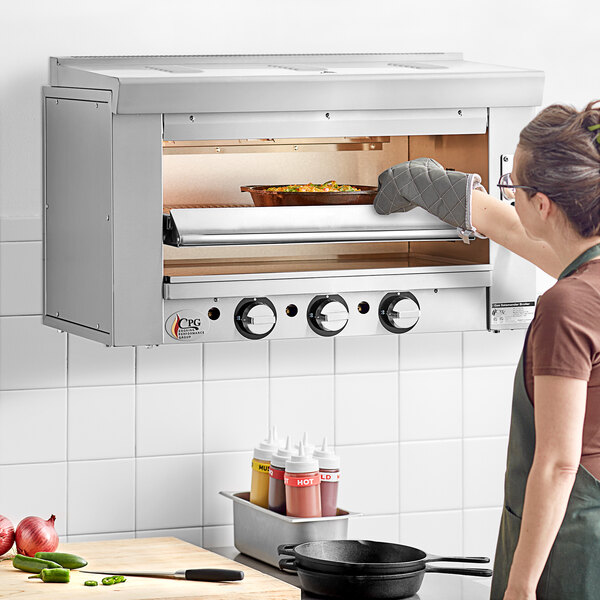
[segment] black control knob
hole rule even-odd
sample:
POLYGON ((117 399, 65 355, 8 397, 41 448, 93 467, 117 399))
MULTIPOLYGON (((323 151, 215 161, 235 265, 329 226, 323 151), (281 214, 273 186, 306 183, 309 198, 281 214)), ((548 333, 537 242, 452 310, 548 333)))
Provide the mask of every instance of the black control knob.
POLYGON ((385 295, 380 304, 379 309, 379 319, 384 328, 393 333, 405 333, 411 330, 418 322, 420 318, 420 306, 416 297, 410 292, 393 292, 385 295))
POLYGON ((234 314, 234 322, 237 329, 243 336, 249 339, 261 339, 267 336, 274 328, 277 320, 277 316, 275 307, 271 301, 266 298, 246 298, 239 303, 234 314))
POLYGON ((343 330, 347 324, 349 319, 349 312, 347 304, 341 296, 337 295, 327 295, 325 296, 316 296, 311 302, 308 308, 307 317, 309 325, 313 331, 322 336, 332 336, 337 334, 343 330))

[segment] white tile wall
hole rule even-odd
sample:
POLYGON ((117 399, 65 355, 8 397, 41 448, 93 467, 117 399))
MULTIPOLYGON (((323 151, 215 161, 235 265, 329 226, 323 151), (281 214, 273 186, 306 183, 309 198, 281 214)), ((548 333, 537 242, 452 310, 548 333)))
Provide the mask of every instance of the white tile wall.
POLYGON ((430 440, 454 438, 459 438, 462 434, 462 385, 460 369, 442 369, 438 370, 404 371, 400 373, 399 399, 400 403, 400 439, 404 441, 415 440, 430 440))
POLYGON ((38 516, 48 519, 53 513, 56 517, 55 528, 59 536, 65 535, 67 531, 67 472, 66 463, 54 463, 0 466, 0 505, 3 515, 10 519, 15 527, 24 518, 28 516, 38 516))
POLYGON ((233 523, 233 512, 232 501, 220 495, 220 491, 240 492, 239 491, 250 491, 252 452, 230 452, 226 453, 204 454, 204 508, 203 525, 227 525, 233 523))
POLYGON ((398 369, 398 338, 392 334, 383 336, 353 337, 345 337, 335 338, 335 367, 336 373, 357 373, 395 371, 398 369))
POLYGON ((204 452, 236 451, 250 450, 260 442, 268 434, 269 404, 269 384, 268 379, 250 379, 252 380, 209 381, 204 383, 204 452))
POLYGON ((68 535, 135 531, 135 470, 134 459, 120 459, 118 460, 78 461, 68 463, 68 535))
POLYGON ((68 388, 68 460, 84 460, 118 458, 130 458, 134 456, 135 440, 135 388, 131 386, 110 386, 106 387, 68 388))
POLYGON ((482 366, 513 365, 517 364, 521 353, 525 337, 526 330, 516 330, 497 333, 484 332, 463 332, 463 366, 467 367, 482 366))
POLYGON ((334 434, 334 376, 329 376, 274 378, 270 379, 270 424, 277 426, 279 436, 288 434, 292 435, 294 442, 298 441, 304 432, 308 432, 309 438, 314 443, 319 443, 325 435, 329 440, 333 440, 334 434))
POLYGON ((2 283, 0 287, 0 315, 30 315, 41 314, 43 301, 42 290, 43 277, 42 272, 42 242, 13 242, 11 243, 0 243, 0 273, 2 273, 2 283))
POLYGON ((350 446, 337 447, 336 451, 341 459, 341 476, 339 488, 338 505, 344 509, 361 512, 366 515, 389 514, 395 514, 399 512, 398 496, 399 486, 399 475, 398 444, 380 444, 376 445, 350 446))
POLYGON ((203 546, 203 527, 197 527, 195 528, 184 528, 166 529, 148 530, 138 531, 134 534, 136 538, 173 537, 174 537, 198 546, 203 546))
POLYGON ((269 365, 268 358, 269 344, 267 340, 231 342, 206 344, 204 348, 204 380, 224 380, 267 377, 269 365))
POLYGON ((209 548, 230 547, 234 545, 234 534, 233 525, 228 525, 224 526, 207 526, 203 528, 203 544, 205 548, 209 548))
POLYGON ((402 543, 422 549, 432 554, 449 556, 456 555, 462 555, 463 549, 463 516, 461 510, 450 511, 406 513, 400 514, 400 538, 402 543))
POLYGON ((396 543, 400 542, 399 528, 400 518, 398 514, 392 515, 382 515, 360 516, 350 518, 348 526, 348 539, 353 539, 372 540, 396 543))
POLYGON ((171 383, 152 385, 138 385, 136 391, 136 451, 138 457, 199 453, 203 452, 203 419, 202 414, 203 396, 202 383, 171 383))
POLYGON ((462 508, 462 444, 460 440, 450 440, 446 441, 410 442, 400 443, 400 512, 413 512, 458 509, 462 508))
POLYGON ((136 353, 136 383, 140 384, 151 383, 189 381, 198 381, 202 379, 202 366, 203 344, 166 344, 161 346, 143 347, 138 347, 136 353))
POLYGON ((270 342, 270 377, 309 375, 332 374, 334 369, 334 338, 315 338, 313 339, 287 340, 274 340, 270 342))
POLYGON ((508 435, 509 431, 513 382, 516 368, 512 366, 507 367, 485 367, 464 369, 463 377, 464 393, 464 437, 498 436, 508 435))
POLYGON ((203 463, 202 454, 195 455, 137 458, 136 489, 136 530, 145 530, 202 526, 202 499, 203 463))
POLYGON ((503 505, 503 490, 508 438, 475 438, 464 440, 464 508, 492 507, 503 505))
POLYGON ((462 364, 462 335, 458 331, 448 333, 410 333, 399 337, 399 365, 401 370, 426 369, 437 369, 460 368, 462 364))
POLYGON ((346 375, 337 375, 335 381, 335 445, 363 444, 383 442, 398 442, 398 372, 386 373, 346 375))
POLYGON ((65 387, 66 383, 66 334, 42 325, 41 317, 37 316, 9 317, 0 316, 0 390, 65 387))
POLYGON ((63 388, 44 390, 27 390, 0 392, 0 464, 55 462, 66 460, 67 435, 67 390, 63 388))
POLYGON ((14 315, 18 310, 10 294, 0 307, 0 423, 27 420, 33 412, 40 417, 29 425, 30 443, 20 446, 19 430, 10 428, 0 438, 0 512, 17 522, 27 514, 56 514, 59 534, 70 541, 170 535, 207 547, 233 545, 232 503, 217 492, 249 490, 251 450, 265 436, 269 425, 277 425, 280 435, 291 434, 296 442, 305 430, 314 444, 326 435, 342 459, 339 506, 364 514, 350 521, 349 537, 409 543, 436 553, 493 554, 502 489, 513 371, 522 341, 522 333, 468 333, 389 335, 360 338, 288 340, 114 349, 59 333, 41 326, 40 317, 14 315), (50 491, 41 496, 35 493, 39 486, 50 491))
POLYGON ((498 507, 496 508, 470 509, 464 511, 464 551, 465 555, 474 556, 486 556, 494 559, 496 544, 499 528, 502 509, 498 507))
POLYGON ((120 348, 111 347, 73 335, 68 335, 68 386, 101 386, 131 384, 135 383, 134 366, 134 348, 124 347, 120 348))

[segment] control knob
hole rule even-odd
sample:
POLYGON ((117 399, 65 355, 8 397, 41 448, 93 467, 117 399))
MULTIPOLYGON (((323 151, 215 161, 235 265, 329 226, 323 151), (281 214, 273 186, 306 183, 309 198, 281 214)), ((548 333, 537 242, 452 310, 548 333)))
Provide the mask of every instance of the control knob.
POLYGON ((349 312, 347 304, 341 296, 335 295, 328 295, 326 296, 316 296, 311 302, 308 308, 307 315, 309 325, 313 331, 322 336, 331 336, 335 335, 343 330, 347 324, 349 319, 349 312))
POLYGON ((246 298, 239 303, 234 314, 234 322, 237 329, 243 336, 249 339, 261 339, 267 336, 274 328, 277 320, 276 310, 272 302, 266 298, 246 298))
POLYGON ((379 319, 384 328, 393 333, 404 333, 410 331, 418 323, 420 316, 420 306, 416 297, 411 292, 393 292, 385 295, 380 304, 379 309, 379 319))

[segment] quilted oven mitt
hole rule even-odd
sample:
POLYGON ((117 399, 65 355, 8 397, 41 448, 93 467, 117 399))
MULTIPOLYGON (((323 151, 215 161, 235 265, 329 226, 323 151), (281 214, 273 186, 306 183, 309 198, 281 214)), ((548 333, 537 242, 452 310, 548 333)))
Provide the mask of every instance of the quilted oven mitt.
POLYGON ((419 158, 393 166, 379 175, 379 189, 374 201, 374 208, 378 214, 390 214, 394 212, 406 212, 418 206, 447 223, 457 228, 464 242, 469 244, 469 234, 479 236, 471 222, 471 194, 473 189, 484 189, 479 174, 468 174, 456 171, 447 171, 436 160, 429 158, 419 158))

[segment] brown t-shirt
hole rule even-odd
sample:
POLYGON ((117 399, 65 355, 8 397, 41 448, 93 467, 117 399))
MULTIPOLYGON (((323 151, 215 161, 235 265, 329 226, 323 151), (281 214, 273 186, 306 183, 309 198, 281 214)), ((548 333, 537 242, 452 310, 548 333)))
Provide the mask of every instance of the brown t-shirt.
POLYGON ((581 464, 600 480, 600 260, 593 260, 581 266, 569 276, 560 280, 540 297, 528 336, 525 366, 526 389, 532 401, 534 397, 534 376, 545 375, 561 376, 588 381, 581 464))

